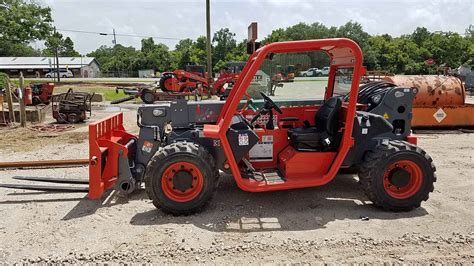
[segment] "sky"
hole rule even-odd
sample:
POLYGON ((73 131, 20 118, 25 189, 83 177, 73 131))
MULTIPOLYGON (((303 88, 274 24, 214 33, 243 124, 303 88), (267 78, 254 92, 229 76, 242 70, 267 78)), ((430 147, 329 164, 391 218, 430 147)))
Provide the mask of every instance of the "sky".
MULTIPOLYGON (((252 22, 258 22, 258 35, 261 40, 274 29, 287 27, 301 22, 310 23, 319 22, 329 26, 340 26, 351 20, 362 24, 364 30, 371 34, 382 34, 387 33, 393 36, 412 33, 416 27, 423 26, 432 31, 451 31, 463 34, 468 26, 474 23, 474 0, 309 0, 211 0, 211 32, 226 27, 236 34, 236 39, 239 41, 247 37, 247 27, 252 22)), ((195 39, 199 36, 206 34, 205 0, 40 0, 36 1, 42 5, 51 7, 55 26, 59 29, 76 30, 111 33, 113 29, 119 34, 139 35, 170 38, 172 39, 155 39, 155 42, 161 42, 173 49, 179 39, 190 38, 195 39)), ((63 31, 63 36, 68 36, 74 41, 76 49, 82 54, 86 54, 102 45, 112 46, 112 37, 63 31)), ((117 36, 117 43, 127 46, 140 47, 140 38, 117 36)), ((42 48, 42 44, 37 42, 37 48, 42 48)))

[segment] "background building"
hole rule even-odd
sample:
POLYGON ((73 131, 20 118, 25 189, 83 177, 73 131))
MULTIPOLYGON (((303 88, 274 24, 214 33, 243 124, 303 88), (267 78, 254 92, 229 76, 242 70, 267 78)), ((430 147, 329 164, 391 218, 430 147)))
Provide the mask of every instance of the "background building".
MULTIPOLYGON (((0 71, 5 73, 12 77, 18 77, 22 71, 24 76, 24 77, 35 78, 45 77, 45 74, 56 70, 56 59, 53 57, 0 57, 0 71)), ((94 57, 59 57, 59 68, 71 70, 75 77, 93 78, 100 77, 100 68, 98 63, 94 57)))

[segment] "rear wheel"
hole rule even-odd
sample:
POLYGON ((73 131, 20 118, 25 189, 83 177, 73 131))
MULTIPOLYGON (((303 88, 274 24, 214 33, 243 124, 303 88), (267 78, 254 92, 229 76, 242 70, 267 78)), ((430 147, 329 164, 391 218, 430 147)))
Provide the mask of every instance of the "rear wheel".
POLYGON ((67 116, 67 118, 68 122, 74 124, 74 123, 78 123, 80 120, 80 116, 78 114, 74 113, 69 113, 67 116))
POLYGON ((67 114, 63 113, 58 113, 56 118, 57 122, 61 124, 63 123, 67 123, 67 114))
POLYGON ((200 211, 209 201, 213 195, 216 188, 219 174, 214 162, 213 158, 203 147, 193 143, 179 142, 166 146, 154 155, 147 167, 145 178, 146 191, 155 206, 162 209, 163 211, 177 215, 185 215, 194 213, 200 211))
POLYGON ((140 97, 143 102, 147 104, 153 104, 155 100, 155 96, 153 92, 153 91, 147 89, 143 89, 145 90, 142 90, 140 97))
POLYGON ((163 92, 167 92, 172 90, 173 88, 173 76, 169 74, 166 74, 161 77, 159 82, 160 88, 163 92))
POLYGON ((434 188, 433 184, 436 180, 435 169, 432 158, 422 149, 409 143, 402 141, 390 141, 388 145, 381 145, 374 150, 367 153, 360 167, 359 178, 364 190, 368 197, 375 205, 387 210, 396 211, 407 211, 419 207, 422 201, 428 200, 429 194, 434 188))

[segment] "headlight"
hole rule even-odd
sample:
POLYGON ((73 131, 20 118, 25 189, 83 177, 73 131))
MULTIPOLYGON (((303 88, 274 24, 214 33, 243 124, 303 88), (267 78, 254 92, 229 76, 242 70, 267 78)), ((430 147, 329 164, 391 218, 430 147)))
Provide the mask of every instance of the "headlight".
POLYGON ((153 116, 157 117, 164 116, 165 116, 165 111, 166 110, 157 108, 152 111, 153 116))

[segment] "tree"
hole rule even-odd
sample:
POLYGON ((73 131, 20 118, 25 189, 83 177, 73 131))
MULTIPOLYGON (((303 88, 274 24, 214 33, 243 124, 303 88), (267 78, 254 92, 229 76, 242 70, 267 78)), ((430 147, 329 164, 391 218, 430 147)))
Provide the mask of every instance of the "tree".
POLYGON ((96 50, 88 54, 88 56, 95 57, 101 66, 101 70, 104 72, 113 72, 114 75, 121 76, 138 75, 138 70, 141 69, 140 58, 140 52, 133 47, 126 47, 122 45, 118 44, 113 47, 101 46, 96 50))
POLYGON ((0 7, 0 38, 23 43, 35 40, 43 40, 48 36, 52 29, 51 22, 52 24, 51 11, 49 7, 44 8, 32 1, 18 0, 7 0, 3 2, 4 7, 0 7))
POLYGON ((45 55, 50 56, 55 56, 55 52, 57 48, 58 52, 58 55, 63 52, 63 35, 58 32, 54 32, 54 33, 47 37, 45 44, 46 49, 43 51, 45 55))
POLYGON ((193 40, 186 38, 188 39, 180 40, 178 43, 175 48, 175 55, 179 57, 178 58, 177 65, 178 63, 178 68, 183 69, 184 69, 186 65, 190 64, 194 64, 196 62, 191 62, 191 55, 194 44, 193 40))
POLYGON ((0 7, 0 56, 28 56, 37 55, 37 51, 36 51, 28 45, 29 42, 37 40, 43 40, 50 34, 52 27, 51 9, 42 7, 32 1, 20 0, 6 0, 1 2, 4 6, 0 7))
POLYGON ((60 56, 73 57, 77 57, 81 55, 74 49, 74 44, 72 40, 68 37, 66 37, 63 42, 63 50, 60 56))
POLYGON ((169 50, 167 46, 163 44, 155 44, 152 38, 143 39, 141 43, 142 43, 140 58, 139 64, 137 67, 140 69, 151 69, 160 71, 164 71, 168 69, 170 64, 170 57, 169 50))
POLYGON ((57 47, 58 51, 58 56, 63 57, 77 57, 81 55, 74 49, 74 43, 69 37, 63 38, 63 35, 57 32, 56 32, 47 37, 47 38, 45 43, 46 49, 43 50, 43 54, 47 56, 55 56, 55 51, 57 47))
POLYGON ((235 34, 231 32, 228 28, 222 28, 215 33, 212 40, 214 47, 212 54, 213 56, 213 62, 225 61, 226 55, 231 51, 235 50, 237 46, 235 38, 235 34))
POLYGON ((204 36, 199 36, 194 44, 193 48, 191 51, 190 60, 195 63, 199 65, 206 65, 207 63, 207 57, 206 46, 207 38, 204 36))

